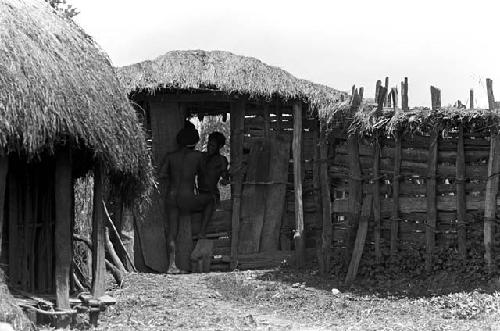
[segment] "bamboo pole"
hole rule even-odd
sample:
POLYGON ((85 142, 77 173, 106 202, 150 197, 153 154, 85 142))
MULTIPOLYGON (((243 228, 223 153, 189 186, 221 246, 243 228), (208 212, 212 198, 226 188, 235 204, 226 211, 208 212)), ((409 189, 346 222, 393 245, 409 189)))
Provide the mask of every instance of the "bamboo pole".
MULTIPOLYGON (((437 219, 437 204, 436 181, 438 154, 438 130, 436 129, 431 132, 430 141, 427 175, 427 188, 426 192, 427 196, 427 216, 426 239, 427 247, 426 267, 427 271, 430 271, 432 267, 432 256, 434 251, 435 241, 435 235, 437 219)), ((431 87, 431 99, 432 109, 436 111, 441 108, 441 99, 440 90, 432 86, 431 87)))
POLYGON ((63 150, 56 153, 56 162, 54 174, 55 194, 55 238, 54 242, 55 252, 55 275, 56 297, 56 304, 57 308, 63 310, 70 309, 69 295, 70 293, 70 274, 72 259, 72 230, 71 226, 72 204, 72 193, 71 162, 69 150, 63 150))
POLYGON ((474 109, 474 93, 473 89, 470 89, 470 109, 474 109))
POLYGON ((302 104, 299 102, 295 102, 293 106, 294 123, 292 147, 293 157, 294 183, 295 209, 295 229, 294 238, 296 263, 298 268, 304 267, 305 261, 304 225, 303 205, 302 194, 302 117, 302 104))
POLYGON ((408 82, 408 77, 404 77, 404 82, 402 82, 401 92, 402 96, 402 107, 403 111, 409 110, 408 93, 409 89, 408 82))
MULTIPOLYGON (((485 200, 484 223, 484 240, 485 252, 484 256, 488 272, 492 272, 494 267, 493 247, 494 245, 494 224, 496 217, 496 197, 498 193, 499 178, 498 174, 500 170, 500 142, 498 133, 493 130, 491 134, 490 153, 488 163, 488 177, 486 185, 485 200)), ((492 82, 491 78, 486 80, 487 86, 488 103, 490 111, 493 111, 495 107, 495 99, 493 93, 492 82)))
POLYGON ((389 77, 386 77, 384 86, 387 92, 386 97, 384 101, 384 107, 388 107, 392 106, 390 104, 389 84, 389 77))
POLYGON ((105 242, 104 213, 102 204, 104 185, 104 170, 101 164, 97 163, 94 169, 94 192, 93 203, 92 228, 92 242, 93 246, 92 253, 92 280, 91 293, 94 298, 99 298, 105 294, 105 242))
POLYGON ((240 223, 241 197, 243 177, 243 164, 242 160, 243 156, 243 136, 245 113, 246 98, 242 97, 236 102, 231 104, 230 122, 231 138, 231 161, 232 183, 232 198, 233 202, 232 213, 231 259, 230 268, 235 269, 238 264, 238 253, 239 233, 240 223))
POLYGON ((322 201, 321 200, 322 210, 322 247, 323 269, 324 274, 330 272, 331 248, 333 237, 333 226, 331 218, 331 199, 330 184, 328 172, 328 143, 326 129, 326 124, 322 124, 320 128, 319 151, 320 155, 320 189, 322 201))

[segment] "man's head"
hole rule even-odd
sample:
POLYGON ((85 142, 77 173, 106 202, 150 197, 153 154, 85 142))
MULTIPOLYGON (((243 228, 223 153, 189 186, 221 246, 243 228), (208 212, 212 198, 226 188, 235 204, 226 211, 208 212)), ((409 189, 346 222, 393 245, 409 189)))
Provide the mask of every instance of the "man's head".
POLYGON ((185 127, 179 131, 176 137, 176 140, 178 145, 183 147, 194 148, 196 144, 197 144, 199 140, 199 136, 198 132, 195 128, 188 125, 185 125, 185 127))
POLYGON ((226 140, 225 136, 221 133, 216 131, 210 134, 208 138, 207 149, 208 154, 214 154, 219 152, 220 148, 221 148, 225 145, 226 141, 226 140))

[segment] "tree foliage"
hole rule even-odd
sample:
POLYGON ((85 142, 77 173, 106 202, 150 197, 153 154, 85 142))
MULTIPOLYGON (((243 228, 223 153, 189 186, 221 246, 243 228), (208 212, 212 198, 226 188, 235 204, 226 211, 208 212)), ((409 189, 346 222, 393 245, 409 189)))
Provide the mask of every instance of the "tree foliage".
POLYGON ((48 3, 57 11, 63 15, 65 17, 69 19, 73 19, 75 16, 79 14, 75 7, 67 3, 67 0, 44 0, 48 3))

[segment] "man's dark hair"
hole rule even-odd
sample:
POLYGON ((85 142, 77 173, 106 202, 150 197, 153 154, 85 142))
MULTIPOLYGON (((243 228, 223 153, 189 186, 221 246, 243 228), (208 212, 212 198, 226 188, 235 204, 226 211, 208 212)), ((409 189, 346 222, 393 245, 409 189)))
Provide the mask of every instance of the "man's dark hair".
POLYGON ((224 146, 226 142, 226 138, 225 137, 222 133, 216 131, 214 132, 213 132, 209 135, 208 140, 212 140, 211 139, 215 140, 219 147, 220 148, 224 146))

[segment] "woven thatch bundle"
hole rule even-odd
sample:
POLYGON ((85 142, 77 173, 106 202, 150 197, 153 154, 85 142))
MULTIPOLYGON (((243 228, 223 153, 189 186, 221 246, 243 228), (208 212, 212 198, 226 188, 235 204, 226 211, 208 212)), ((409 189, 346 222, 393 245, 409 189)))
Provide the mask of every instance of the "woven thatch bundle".
POLYGON ((30 159, 35 158, 43 152, 53 152, 57 145, 67 144, 90 151, 98 158, 104 162, 110 171, 143 187, 151 182, 150 165, 142 130, 110 63, 107 57, 90 37, 83 32, 75 23, 60 16, 47 4, 41 0, 0 0, 0 145, 6 153, 16 152, 30 159))
POLYGON ((477 133, 482 132, 487 136, 493 131, 498 131, 500 123, 500 116, 497 112, 483 109, 466 109, 454 107, 444 107, 435 111, 428 108, 421 107, 395 113, 392 108, 385 108, 378 114, 376 110, 376 105, 369 103, 365 103, 360 106, 359 110, 352 115, 349 132, 365 136, 392 135, 396 132, 407 134, 421 134, 426 135, 435 129, 447 131, 453 131, 461 124, 466 132, 473 132, 477 133))
POLYGON ((171 51, 151 61, 147 61, 119 68, 118 73, 120 79, 129 92, 145 90, 152 93, 161 88, 184 89, 209 89, 221 91, 230 94, 237 93, 247 95, 254 98, 270 98, 276 95, 285 100, 292 99, 300 99, 310 104, 310 109, 316 111, 322 116, 333 116, 343 93, 323 85, 314 84, 305 80, 298 79, 289 73, 279 68, 267 65, 254 58, 236 55, 229 52, 217 51, 191 50, 187 51, 171 51))

